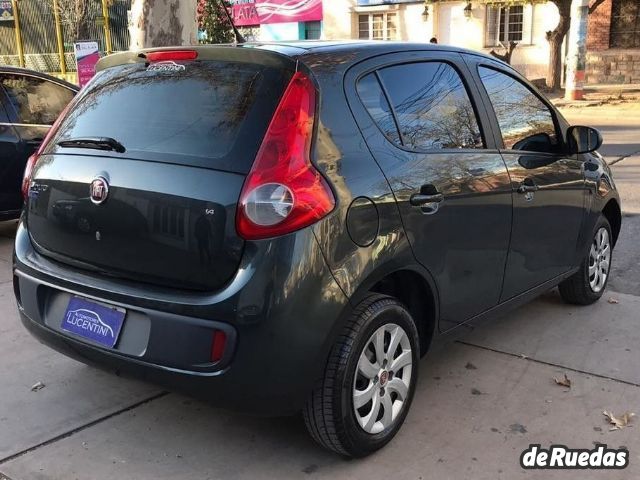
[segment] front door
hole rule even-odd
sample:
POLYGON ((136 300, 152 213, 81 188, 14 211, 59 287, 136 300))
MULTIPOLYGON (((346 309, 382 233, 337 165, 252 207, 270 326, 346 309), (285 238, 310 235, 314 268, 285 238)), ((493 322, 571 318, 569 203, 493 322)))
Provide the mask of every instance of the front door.
POLYGON ((462 75, 465 69, 459 54, 417 52, 405 55, 405 61, 398 63, 399 56, 394 56, 394 63, 386 65, 383 58, 363 64, 355 82, 363 113, 354 108, 355 115, 369 147, 391 185, 403 224, 416 258, 432 275, 437 285, 440 309, 440 329, 446 330, 496 305, 499 300, 510 235, 512 201, 508 172, 501 156, 494 147, 492 136, 483 134, 484 112, 475 109, 462 75))
POLYGON ((584 205, 586 194, 583 167, 583 163, 574 156, 564 155, 565 146, 558 119, 547 103, 512 74, 494 65, 479 65, 478 70, 479 78, 485 89, 495 114, 504 145, 502 154, 512 180, 514 214, 511 245, 505 275, 504 288, 501 299, 506 300, 541 284, 568 271, 578 263, 578 238, 584 218, 584 205))

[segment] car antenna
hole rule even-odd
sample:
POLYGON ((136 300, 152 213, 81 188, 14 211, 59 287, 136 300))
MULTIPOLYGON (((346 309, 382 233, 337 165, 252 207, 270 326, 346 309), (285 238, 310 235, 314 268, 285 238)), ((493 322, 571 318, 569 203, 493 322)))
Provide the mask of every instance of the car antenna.
POLYGON ((235 43, 238 44, 246 43, 246 40, 237 28, 234 22, 232 17, 229 13, 225 4, 225 0, 219 0, 218 2, 224 11, 227 18, 233 30, 235 38, 235 43))

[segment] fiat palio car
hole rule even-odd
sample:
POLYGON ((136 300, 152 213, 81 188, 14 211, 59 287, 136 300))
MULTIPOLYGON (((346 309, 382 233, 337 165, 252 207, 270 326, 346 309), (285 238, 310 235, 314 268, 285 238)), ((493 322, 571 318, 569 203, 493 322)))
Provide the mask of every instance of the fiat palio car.
POLYGON ((607 285, 613 251, 621 226, 620 202, 609 168, 596 151, 603 141, 596 129, 570 125, 531 84, 507 64, 474 52, 430 44, 313 42, 155 49, 111 55, 99 61, 97 75, 71 104, 27 166, 23 187, 26 204, 15 242, 14 287, 22 322, 40 341, 87 363, 155 382, 237 410, 278 415, 302 411, 310 434, 322 445, 343 455, 363 456, 387 444, 400 428, 413 400, 420 359, 434 339, 468 323, 515 308, 557 285, 566 302, 584 305, 598 301, 607 285))

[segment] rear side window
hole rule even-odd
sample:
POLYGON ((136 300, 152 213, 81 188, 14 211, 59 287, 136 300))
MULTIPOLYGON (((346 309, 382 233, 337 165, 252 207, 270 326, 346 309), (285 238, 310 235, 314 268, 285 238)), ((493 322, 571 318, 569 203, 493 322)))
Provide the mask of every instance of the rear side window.
POLYGON ((18 123, 32 125, 52 125, 62 111, 75 95, 73 91, 56 83, 36 77, 21 75, 8 74, 0 77, 0 85, 6 93, 9 104, 16 112, 18 123))
POLYGON ((358 93, 364 105, 373 119, 388 139, 397 144, 401 143, 397 127, 389 104, 378 80, 375 73, 370 73, 364 77, 358 82, 357 87, 358 93))
MULTIPOLYGON (((125 147, 127 157, 207 167, 241 173, 248 173, 276 107, 291 76, 291 72, 279 68, 250 63, 219 61, 204 61, 175 65, 171 68, 148 68, 141 64, 119 66, 101 72, 82 95, 63 123, 52 144, 69 139, 87 137, 112 137, 125 147)), ((56 153, 68 153, 68 149, 59 148, 56 153)))
POLYGON ((491 68, 479 67, 479 74, 493 106, 501 131, 505 149, 552 153, 558 151, 558 138, 552 113, 547 105, 522 83, 513 77, 491 68))
POLYGON ((402 141, 406 147, 417 150, 433 150, 457 148, 484 148, 484 144, 475 112, 465 87, 459 74, 451 65, 441 62, 424 62, 393 66, 381 69, 379 75, 387 91, 400 128, 402 141))

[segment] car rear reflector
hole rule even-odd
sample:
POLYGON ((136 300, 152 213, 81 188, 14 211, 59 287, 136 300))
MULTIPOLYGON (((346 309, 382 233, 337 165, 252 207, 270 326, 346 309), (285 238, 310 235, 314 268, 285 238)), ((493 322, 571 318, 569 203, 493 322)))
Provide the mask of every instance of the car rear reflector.
POLYGON ((226 343, 227 337, 225 332, 220 330, 215 330, 213 335, 211 351, 211 362, 215 363, 221 360, 224 354, 226 343))

